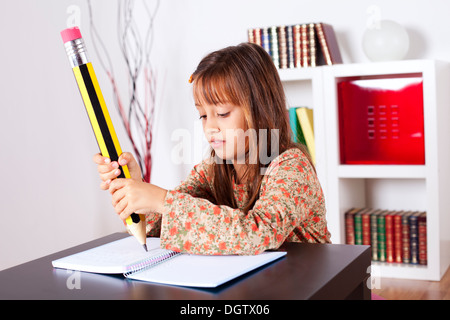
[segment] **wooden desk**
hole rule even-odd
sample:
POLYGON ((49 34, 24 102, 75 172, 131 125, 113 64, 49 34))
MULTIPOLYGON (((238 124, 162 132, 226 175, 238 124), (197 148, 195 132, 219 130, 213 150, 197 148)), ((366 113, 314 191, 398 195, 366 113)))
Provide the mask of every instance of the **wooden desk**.
POLYGON ((280 248, 288 252, 286 257, 253 271, 215 289, 200 289, 154 284, 129 280, 120 275, 107 275, 84 273, 77 274, 80 288, 69 289, 67 284, 75 274, 71 271, 53 268, 50 261, 128 236, 127 234, 116 233, 82 245, 4 270, 0 272, 0 299, 141 299, 164 300, 252 300, 345 299, 370 299, 370 291, 365 283, 370 275, 367 270, 371 263, 370 246, 310 244, 299 244, 291 243, 280 248))

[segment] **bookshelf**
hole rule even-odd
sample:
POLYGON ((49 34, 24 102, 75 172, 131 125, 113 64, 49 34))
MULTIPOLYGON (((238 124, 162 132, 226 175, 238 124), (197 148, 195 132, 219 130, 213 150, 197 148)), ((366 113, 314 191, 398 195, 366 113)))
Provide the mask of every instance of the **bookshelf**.
POLYGON ((446 190, 450 190, 450 147, 447 141, 450 136, 450 92, 448 88, 450 81, 450 63, 432 60, 407 60, 403 61, 334 65, 311 68, 280 70, 280 76, 284 85, 289 106, 307 105, 313 108, 317 158, 317 171, 327 200, 327 219, 333 243, 345 243, 345 226, 344 213, 352 207, 369 207, 392 210, 419 210, 427 212, 427 247, 428 261, 427 265, 410 265, 406 264, 373 262, 372 270, 379 277, 431 280, 440 280, 450 264, 450 196, 446 190), (425 163, 417 165, 401 164, 397 165, 387 164, 342 164, 340 154, 340 141, 338 95, 338 83, 347 79, 386 78, 410 76, 421 76, 423 83, 423 110, 425 163))

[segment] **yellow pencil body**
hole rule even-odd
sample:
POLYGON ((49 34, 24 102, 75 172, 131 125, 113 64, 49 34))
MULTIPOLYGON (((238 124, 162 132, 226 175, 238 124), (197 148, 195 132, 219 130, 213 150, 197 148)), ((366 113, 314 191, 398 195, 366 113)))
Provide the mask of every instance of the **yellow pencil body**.
MULTIPOLYGON (((104 157, 108 157, 113 161, 117 161, 122 152, 107 108, 96 77, 92 64, 90 62, 72 68, 83 100, 98 144, 101 152, 104 157)), ((145 215, 139 215, 134 213, 126 219, 126 223, 130 231, 146 249, 145 215)), ((121 167, 122 171, 120 177, 127 178, 131 178, 127 165, 121 167)))

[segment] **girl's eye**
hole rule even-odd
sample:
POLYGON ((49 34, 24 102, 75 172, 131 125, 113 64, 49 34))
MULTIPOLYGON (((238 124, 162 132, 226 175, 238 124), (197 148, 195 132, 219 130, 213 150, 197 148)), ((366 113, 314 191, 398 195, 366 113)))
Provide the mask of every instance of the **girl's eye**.
POLYGON ((206 119, 206 115, 200 115, 199 119, 202 120, 202 119, 206 119))
POLYGON ((222 114, 217 114, 218 117, 222 117, 222 118, 226 117, 231 113, 229 112, 222 114))

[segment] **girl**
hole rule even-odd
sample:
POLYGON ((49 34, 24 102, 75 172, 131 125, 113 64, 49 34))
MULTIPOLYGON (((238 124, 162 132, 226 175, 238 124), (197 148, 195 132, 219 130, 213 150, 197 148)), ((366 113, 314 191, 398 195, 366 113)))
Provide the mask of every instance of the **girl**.
POLYGON ((201 61, 189 82, 193 84, 194 101, 202 122, 204 133, 212 148, 210 157, 194 167, 188 178, 173 190, 166 190, 142 181, 141 171, 136 161, 130 153, 123 153, 118 162, 112 162, 98 154, 93 156, 102 180, 101 188, 110 191, 114 208, 123 220, 133 212, 147 214, 147 236, 160 236, 162 248, 197 254, 257 254, 269 249, 276 249, 286 241, 322 243, 330 243, 330 235, 326 226, 324 196, 308 153, 303 145, 296 145, 292 141, 283 88, 277 71, 268 53, 259 45, 244 43, 211 53, 201 61), (120 173, 119 165, 128 165, 132 179, 115 179, 120 173))

